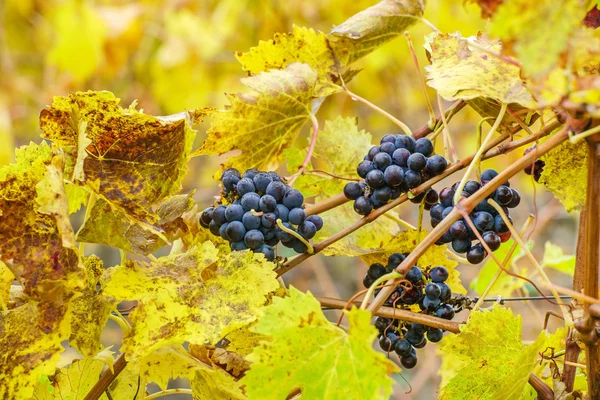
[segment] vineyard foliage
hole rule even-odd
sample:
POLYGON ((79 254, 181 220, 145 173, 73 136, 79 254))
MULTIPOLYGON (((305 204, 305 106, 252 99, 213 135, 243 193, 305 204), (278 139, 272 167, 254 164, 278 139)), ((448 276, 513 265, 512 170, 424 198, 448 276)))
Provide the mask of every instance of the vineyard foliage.
MULTIPOLYGON (((425 201, 408 202, 448 175, 458 183, 468 167, 469 179, 481 178, 480 160, 536 144, 545 165, 538 183, 528 180, 517 181, 550 192, 567 212, 581 212, 586 202, 588 155, 586 141, 573 136, 594 127, 600 117, 600 31, 583 20, 597 5, 581 0, 531 2, 526 0, 472 1, 451 7, 481 7, 481 31, 460 33, 449 21, 448 2, 417 0, 358 1, 365 9, 352 13, 342 6, 318 27, 278 21, 276 30, 256 29, 254 47, 237 49, 227 63, 213 61, 247 16, 241 1, 225 0, 210 11, 185 7, 166 11, 160 46, 143 28, 136 8, 105 7, 100 13, 91 2, 8 1, 2 8, 2 22, 13 21, 0 29, 0 46, 7 46, 5 54, 20 56, 30 47, 44 53, 44 61, 70 82, 65 93, 39 94, 39 136, 14 151, 0 149, 0 399, 83 399, 101 384, 100 379, 119 365, 115 380, 106 384, 94 399, 145 399, 155 383, 166 396, 173 379, 187 379, 185 392, 197 399, 286 399, 298 394, 307 399, 382 399, 400 395, 401 374, 408 372, 394 357, 373 348, 378 335, 368 304, 349 303, 336 325, 323 310, 325 300, 299 287, 287 272, 312 255, 312 246, 302 255, 281 248, 272 262, 259 252, 231 250, 228 242, 197 222, 202 210, 221 201, 228 206, 238 201, 224 189, 216 202, 212 190, 230 169, 276 171, 304 196, 306 214, 319 214, 324 224, 309 242, 325 257, 339 259, 353 278, 355 265, 387 264, 393 254, 418 254, 415 264, 428 275, 435 266, 445 267, 457 312, 474 305, 468 295, 490 295, 535 294, 532 284, 519 275, 546 284, 546 272, 573 276, 577 259, 563 250, 564 243, 518 243, 513 236, 479 266, 468 264, 423 216, 425 201), (348 179, 359 181, 356 168, 384 131, 430 138, 450 163, 443 176, 433 177, 361 219, 342 193, 348 179), (423 128, 409 129, 374 103, 385 92, 374 71, 389 79, 390 54, 398 52, 413 71, 409 80, 422 81, 435 109, 428 115, 417 84, 394 100, 418 117, 423 128), (141 99, 128 104, 119 98, 119 87, 127 84, 121 72, 130 64, 141 99), (109 319, 117 323, 124 339, 119 349, 104 344, 109 319), (388 44, 403 42, 410 32, 419 39, 414 55, 422 69, 415 73, 410 48, 388 44), (536 274, 521 264, 535 247, 544 251, 536 274), (35 33, 18 21, 39 11, 46 21, 35 33), (121 255, 116 265, 89 251, 106 245, 121 255), (156 116, 143 110, 149 92, 158 100, 152 111, 165 110, 169 116, 156 116), (224 98, 214 98, 213 73, 216 81, 231 86, 224 98), (401 204, 418 222, 412 226, 390 207, 401 204), (352 101, 373 114, 342 112, 344 102, 352 101), (468 129, 455 129, 453 118, 467 120, 468 129), (111 92, 97 84, 118 79, 111 92), (53 32, 54 41, 41 40, 47 30, 53 32), (430 13, 446 14, 446 20, 429 18, 430 13), (149 75, 139 74, 147 59, 149 75), (65 361, 65 349, 78 355, 65 361), (204 46, 197 38, 212 37, 204 46), (553 123, 554 129, 534 135, 553 123)), ((437 346, 441 358, 439 399, 535 399, 537 394, 528 383, 532 374, 567 399, 573 397, 549 371, 557 362, 540 354, 563 352, 571 317, 557 330, 538 328, 533 341, 523 336, 523 318, 504 304, 487 305, 457 316, 458 325, 424 313, 417 303, 403 309, 414 324, 444 324, 445 336, 437 346)), ((516 175, 510 155, 495 164, 505 180, 516 175)), ((579 369, 573 391, 583 395, 589 389, 579 369)), ((0 92, 0 141, 7 135, 2 122, 4 97, 0 92)), ((403 262, 395 271, 408 274, 403 262)), ((318 7, 336 8, 328 0, 318 7)), ((260 6, 248 4, 248 15, 260 6)), ((523 196, 522 207, 533 198, 523 196)))

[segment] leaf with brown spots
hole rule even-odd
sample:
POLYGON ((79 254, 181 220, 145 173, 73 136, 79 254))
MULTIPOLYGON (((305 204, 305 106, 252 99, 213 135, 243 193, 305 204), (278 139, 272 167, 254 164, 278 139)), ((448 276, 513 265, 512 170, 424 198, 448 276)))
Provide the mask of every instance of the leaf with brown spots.
POLYGON ((141 255, 146 255, 155 251, 167 244, 163 238, 174 239, 180 229, 185 230, 186 228, 181 216, 195 205, 192 198, 193 192, 189 194, 177 195, 168 198, 158 205, 154 213, 158 219, 157 223, 150 230, 147 224, 143 224, 138 221, 130 219, 120 209, 112 207, 110 203, 103 200, 97 200, 84 224, 77 234, 78 241, 103 244, 141 255), (161 233, 160 237, 157 232, 161 233))
POLYGON ((251 368, 239 382, 246 385, 246 393, 249 398, 266 399, 284 399, 298 387, 305 399, 384 399, 391 395, 394 381, 388 376, 399 370, 394 364, 371 347, 377 335, 376 329, 370 325, 371 313, 365 310, 354 309, 347 312, 349 327, 347 332, 329 322, 322 312, 320 304, 310 293, 305 294, 290 286, 290 297, 282 298, 274 298, 273 304, 264 308, 261 316, 252 330, 270 337, 271 341, 261 343, 247 359, 252 362, 251 368))
POLYGON ((265 304, 267 295, 279 287, 274 270, 274 264, 265 260, 263 255, 247 251, 231 253, 219 258, 217 250, 211 242, 205 243, 184 253, 162 257, 151 263, 128 261, 123 265, 107 270, 102 278, 103 294, 114 297, 118 300, 138 300, 138 307, 129 315, 134 329, 124 339, 123 349, 129 361, 136 361, 155 350, 170 344, 187 342, 198 343, 214 343, 229 332, 255 320, 260 308, 265 304))
POLYGON ((55 374, 45 381, 39 384, 34 395, 33 399, 38 400, 83 400, 88 393, 97 381, 99 376, 104 366, 102 361, 88 357, 87 358, 75 360, 66 367, 57 369, 55 374))
POLYGON ((135 218, 148 223, 156 222, 156 217, 150 212, 150 207, 180 190, 181 180, 186 172, 195 133, 190 126, 193 115, 185 113, 167 117, 156 117, 144 114, 133 107, 125 109, 119 106, 119 99, 109 92, 97 92, 90 91, 73 93, 66 97, 54 97, 52 105, 40 113, 40 126, 43 131, 42 137, 52 140, 55 146, 62 148, 67 153, 66 176, 81 185, 86 185, 108 203, 135 218))
POLYGON ((23 287, 24 293, 36 301, 40 318, 37 322, 41 328, 49 332, 55 329, 62 320, 67 309, 69 300, 85 283, 85 271, 81 265, 75 245, 74 235, 68 217, 68 209, 62 174, 62 155, 56 153, 46 144, 37 145, 31 144, 16 150, 16 163, 3 167, 0 172, 0 257, 23 287))
POLYGON ((211 126, 207 132, 207 139, 194 155, 224 154, 233 150, 241 150, 243 154, 229 157, 222 168, 235 168, 241 171, 251 168, 266 170, 273 169, 279 165, 282 151, 293 143, 298 135, 300 129, 311 116, 313 98, 334 93, 337 89, 324 93, 318 85, 318 74, 307 64, 292 63, 284 69, 264 72, 241 80, 254 94, 228 94, 230 105, 224 110, 213 114, 211 126))
POLYGON ((217 347, 210 345, 200 345, 190 344, 189 347, 190 353, 195 357, 210 365, 214 365, 225 370, 238 379, 243 376, 245 372, 249 369, 250 363, 241 355, 223 348, 217 347))

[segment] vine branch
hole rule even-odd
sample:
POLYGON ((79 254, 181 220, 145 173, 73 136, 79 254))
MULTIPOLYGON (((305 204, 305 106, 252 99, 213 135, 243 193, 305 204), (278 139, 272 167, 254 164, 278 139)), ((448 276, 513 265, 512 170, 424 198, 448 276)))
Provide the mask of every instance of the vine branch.
POLYGON ((95 384, 85 397, 84 400, 98 400, 102 395, 105 391, 116 378, 125 368, 127 364, 124 353, 123 353, 118 356, 113 365, 113 371, 109 368, 106 369, 99 380, 95 384))

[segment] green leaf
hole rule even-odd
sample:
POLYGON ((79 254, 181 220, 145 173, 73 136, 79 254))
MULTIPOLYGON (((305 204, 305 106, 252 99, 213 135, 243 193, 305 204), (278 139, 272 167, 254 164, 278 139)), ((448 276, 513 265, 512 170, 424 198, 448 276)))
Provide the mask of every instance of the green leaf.
POLYGON ((195 204, 192 198, 193 192, 189 194, 171 196, 158 205, 153 213, 157 220, 156 224, 150 227, 135 220, 128 219, 124 212, 111 206, 111 204, 103 200, 97 200, 84 224, 77 234, 77 240, 82 242, 99 243, 118 248, 135 254, 146 255, 155 251, 167 244, 163 238, 173 239, 178 230, 183 224, 181 217, 185 212, 190 210, 195 204), (156 232, 161 232, 160 236, 156 232))
POLYGON ((96 287, 99 280, 103 272, 103 263, 98 257, 94 256, 85 257, 83 262, 87 272, 88 281, 86 286, 79 296, 72 300, 72 306, 71 335, 69 339, 69 344, 79 351, 83 355, 87 357, 94 356, 103 349, 101 339, 101 335, 111 312, 115 309, 118 303, 112 298, 99 293, 96 287))
POLYGON ((543 255, 542 265, 549 268, 555 269, 566 274, 570 276, 574 275, 576 260, 576 255, 565 255, 562 248, 550 242, 546 242, 545 244, 544 257, 543 255))
POLYGON ((347 312, 349 323, 348 333, 332 324, 322 314, 319 302, 309 293, 305 294, 290 286, 290 298, 274 298, 273 304, 265 308, 261 317, 252 330, 258 333, 270 336, 271 341, 261 343, 248 358, 252 363, 251 368, 241 381, 249 398, 272 399, 283 399, 298 387, 302 392, 302 396, 308 399, 337 399, 358 398, 363 399, 386 398, 391 395, 393 382, 388 375, 399 370, 395 365, 371 347, 377 334, 375 329, 369 324, 371 314, 367 311, 355 309, 347 312))
POLYGON ((324 93, 317 93, 317 73, 306 64, 292 63, 282 70, 273 70, 242 79, 243 83, 252 90, 255 94, 229 94, 230 107, 213 115, 211 126, 207 132, 208 137, 200 148, 193 155, 223 154, 233 150, 241 150, 243 154, 229 157, 222 168, 236 168, 243 171, 252 167, 265 170, 276 168, 279 164, 282 151, 293 143, 302 127, 312 112, 311 106, 313 98, 322 96, 324 93))
MULTIPOLYGON (((323 129, 319 132, 312 159, 312 166, 341 176, 356 177, 356 166, 362 159, 372 145, 372 136, 363 130, 358 130, 356 118, 346 118, 339 116, 333 121, 326 121, 323 129)), ((317 175, 307 174, 298 177, 294 187, 302 192, 305 197, 317 196, 321 197, 330 197, 342 192, 344 187, 349 182, 344 180, 325 175, 317 175)), ((287 150, 296 150, 292 153, 284 152, 288 165, 288 169, 292 174, 300 167, 308 150, 308 146, 298 153, 295 147, 287 150)))
POLYGON ((519 399, 525 388, 530 374, 537 363, 538 353, 545 350, 548 344, 555 342, 555 338, 544 331, 532 345, 524 347, 521 337, 521 317, 513 315, 512 311, 495 304, 490 310, 471 312, 468 323, 461 326, 461 332, 455 335, 445 336, 440 346, 443 357, 449 356, 459 360, 460 367, 446 385, 440 389, 440 400, 458 399, 462 400, 511 399, 519 399))
POLYGON ((490 30, 490 34, 500 38, 506 44, 512 47, 526 74, 533 75, 548 73, 559 61, 560 54, 566 50, 570 33, 580 25, 587 12, 579 0, 565 0, 558 3, 552 0, 545 0, 534 2, 526 0, 505 0, 498 8, 493 18, 490 30))
POLYGON ((425 47, 432 65, 425 67, 428 73, 428 85, 437 90, 440 95, 447 100, 469 100, 481 97, 493 99, 503 103, 517 103, 527 108, 533 108, 535 104, 531 95, 526 88, 520 76, 520 69, 516 66, 485 53, 470 45, 471 42, 478 47, 487 49, 493 52, 498 52, 502 49, 500 43, 492 41, 485 36, 480 34, 475 37, 464 38, 458 33, 449 34, 433 33, 426 37, 425 47))
POLYGON ((260 308, 265 304, 267 294, 279 287, 274 270, 274 264, 265 260, 263 255, 247 251, 231 253, 218 258, 216 249, 212 243, 206 242, 202 246, 194 248, 185 253, 162 257, 150 263, 128 261, 123 265, 107 270, 102 278, 103 294, 114 297, 119 300, 138 300, 138 307, 129 315, 134 329, 124 339, 123 349, 129 361, 136 361, 155 350, 170 344, 187 342, 198 343, 214 343, 231 331, 255 320, 260 308))
POLYGON ((9 400, 30 399, 42 376, 53 374, 63 348, 61 342, 68 339, 70 327, 68 315, 64 313, 60 321, 54 321, 51 328, 42 328, 40 322, 45 316, 39 314, 37 305, 32 301, 21 306, 7 311, 3 311, 0 315, 0 346, 3 360, 0 364, 0 398, 9 400))
POLYGON ((85 272, 79 260, 73 232, 69 221, 67 204, 62 175, 62 156, 56 153, 46 144, 37 145, 33 143, 16 150, 16 163, 0 168, 0 257, 23 287, 24 293, 36 301, 40 318, 38 324, 49 331, 62 321, 68 307, 68 300, 79 290, 84 287, 85 272))
POLYGON ((347 65, 363 57, 376 49, 380 46, 402 34, 408 28, 420 20, 424 12, 424 2, 417 0, 384 0, 356 14, 341 24, 335 27, 328 35, 331 46, 338 61, 343 65, 347 65))
POLYGON ((191 128, 191 115, 187 113, 166 117, 156 117, 144 114, 133 107, 124 109, 119 106, 119 99, 109 92, 97 92, 89 91, 72 93, 67 97, 54 97, 52 105, 40 113, 40 126, 43 132, 42 137, 53 140, 55 146, 62 148, 67 153, 66 176, 81 185, 86 185, 103 199, 129 216, 146 223, 157 222, 150 208, 170 195, 177 193, 181 188, 181 181, 186 172, 195 133, 191 128))
POLYGON ((36 400, 83 400, 88 393, 97 381, 104 366, 102 361, 90 358, 75 360, 65 368, 58 369, 54 375, 48 380, 38 386, 33 398, 36 400))
MULTIPOLYGON (((428 232, 424 229, 420 233, 416 230, 407 230, 396 235, 378 249, 373 249, 373 251, 360 256, 367 265, 375 263, 380 263, 386 265, 390 255, 394 253, 410 253, 416 246, 421 241, 427 236, 428 232)), ((423 255, 418 260, 417 265, 422 268, 439 266, 443 266, 449 271, 449 276, 446 282, 450 287, 453 293, 466 294, 467 290, 463 286, 460 279, 460 273, 456 268, 459 262, 449 259, 446 254, 447 248, 446 244, 442 246, 434 245, 429 247, 423 255)))
POLYGON ((569 141, 565 141, 539 158, 546 163, 539 182, 544 184, 546 188, 553 193, 556 198, 560 201, 568 212, 577 211, 581 210, 585 206, 587 187, 587 164, 588 154, 587 145, 585 141, 573 144, 569 141))
MULTIPOLYGON (((503 272, 496 281, 490 294, 508 297, 517 289, 521 288, 525 285, 525 281, 503 272)), ((488 259, 476 278, 471 283, 469 287, 479 295, 483 293, 497 272, 499 268, 493 259, 488 259)), ((512 239, 503 244, 494 254, 497 259, 503 262, 514 242, 512 239)), ((512 263, 519 257, 520 249, 518 245, 515 251, 509 260, 506 268, 510 270, 512 263)))

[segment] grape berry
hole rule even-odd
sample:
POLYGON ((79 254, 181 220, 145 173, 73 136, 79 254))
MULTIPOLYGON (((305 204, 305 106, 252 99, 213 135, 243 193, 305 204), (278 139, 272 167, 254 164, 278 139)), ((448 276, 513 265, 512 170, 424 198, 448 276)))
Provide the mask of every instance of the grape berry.
MULTIPOLYGON (((472 222, 481 234, 482 238, 492 251, 497 250, 503 242, 507 241, 511 235, 501 216, 495 208, 488 204, 488 199, 492 199, 500 205, 512 223, 508 210, 517 206, 520 202, 520 195, 515 189, 511 189, 508 181, 496 189, 488 198, 481 201, 470 214, 472 222)), ((461 254, 466 253, 467 260, 474 265, 483 261, 487 254, 481 243, 472 244, 478 239, 464 219, 460 219, 452 224, 437 242, 438 245, 449 243, 455 252, 461 254)), ((431 225, 435 227, 453 210, 455 190, 459 187, 457 182, 451 187, 446 187, 439 192, 439 202, 430 208, 431 225)), ((477 192, 480 188, 498 175, 497 171, 489 169, 484 171, 481 175, 480 182, 474 181, 467 182, 462 193, 463 197, 468 197, 477 192)))
MULTIPOLYGON (((382 138, 379 146, 372 147, 357 168, 357 173, 365 181, 360 183, 354 182, 348 183, 344 189, 344 195, 349 199, 354 201, 354 210, 361 215, 365 215, 395 199, 434 176, 443 173, 447 166, 447 161, 443 156, 433 155, 434 149, 432 142, 427 137, 416 140, 411 136, 387 134, 382 138)), ((414 203, 420 203, 425 197, 425 206, 427 210, 437 202, 437 192, 430 190, 410 199, 414 203)))
MULTIPOLYGON (((407 309, 412 305, 418 304, 423 314, 427 314, 450 320, 454 317, 455 311, 453 306, 448 303, 452 294, 450 287, 445 283, 448 278, 448 272, 445 267, 439 266, 422 271, 419 267, 413 266, 407 273, 400 284, 385 302, 384 306, 407 309)), ((382 350, 388 352, 396 351, 403 366, 408 369, 415 367, 417 363, 417 356, 416 349, 424 347, 428 342, 439 342, 443 336, 443 330, 415 323, 378 316, 374 324, 379 332, 379 344, 382 350)), ((377 263, 371 265, 362 283, 368 288, 380 277, 398 267, 408 254, 393 253, 389 258, 387 266, 377 263)))
MULTIPOLYGON (((538 183, 545 165, 545 162, 537 158, 534 163, 527 166, 523 170, 526 174, 531 175, 533 174, 534 180, 538 183)), ((523 155, 525 155, 532 151, 534 151, 536 147, 535 143, 533 146, 525 150, 523 155)))
POLYGON ((275 257, 274 247, 280 242, 285 246, 294 249, 298 254, 307 251, 306 245, 296 237, 280 228, 276 223, 279 218, 285 227, 296 232, 306 240, 310 240, 323 225, 323 220, 317 215, 307 216, 303 206, 304 198, 301 193, 282 182, 278 174, 274 172, 261 172, 255 169, 248 170, 242 175, 235 169, 227 169, 221 179, 223 187, 223 197, 228 201, 229 205, 220 204, 206 209, 200 214, 199 223, 213 234, 221 237, 230 242, 230 248, 235 251, 250 249, 255 252, 264 254, 267 260, 272 261, 275 257))

